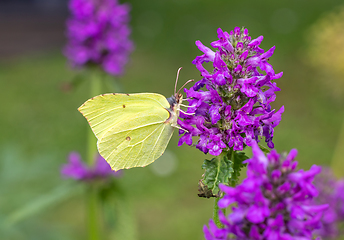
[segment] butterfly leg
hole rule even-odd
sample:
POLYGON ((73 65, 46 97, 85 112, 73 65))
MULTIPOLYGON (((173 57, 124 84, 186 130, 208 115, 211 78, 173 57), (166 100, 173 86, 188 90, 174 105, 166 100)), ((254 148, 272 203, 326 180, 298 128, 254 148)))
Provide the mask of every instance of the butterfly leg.
POLYGON ((190 106, 182 104, 178 104, 181 106, 189 108, 189 107, 192 108, 197 107, 195 106, 190 106))
POLYGON ((195 115, 195 113, 189 113, 182 111, 184 110, 179 109, 179 111, 186 115, 195 115))
POLYGON ((171 124, 171 126, 184 131, 186 132, 190 132, 189 131, 183 128, 182 128, 176 124, 171 124))

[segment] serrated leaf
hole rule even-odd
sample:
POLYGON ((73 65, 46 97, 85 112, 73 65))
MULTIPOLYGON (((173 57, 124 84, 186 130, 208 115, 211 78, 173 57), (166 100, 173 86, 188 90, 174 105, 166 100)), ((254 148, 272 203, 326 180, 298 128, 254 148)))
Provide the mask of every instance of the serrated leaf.
POLYGON ((219 197, 220 194, 219 189, 219 185, 220 183, 224 184, 228 186, 236 186, 239 180, 241 169, 247 165, 242 162, 248 158, 244 152, 231 151, 222 154, 210 160, 205 160, 202 166, 205 171, 203 178, 199 183, 199 196, 207 198, 214 197, 219 197), (231 159, 227 158, 230 157, 231 159))
POLYGON ((239 180, 241 169, 245 166, 247 165, 242 162, 249 158, 244 152, 238 152, 234 151, 232 154, 233 164, 233 171, 232 176, 230 180, 229 185, 233 187, 236 186, 239 180))
POLYGON ((226 153, 224 153, 210 160, 205 160, 202 166, 203 169, 205 169, 204 177, 202 181, 206 187, 210 190, 211 190, 214 195, 217 195, 219 191, 219 187, 218 187, 220 183, 228 184, 229 181, 232 176, 232 174, 234 171, 232 167, 233 163, 231 160, 229 160, 226 153))

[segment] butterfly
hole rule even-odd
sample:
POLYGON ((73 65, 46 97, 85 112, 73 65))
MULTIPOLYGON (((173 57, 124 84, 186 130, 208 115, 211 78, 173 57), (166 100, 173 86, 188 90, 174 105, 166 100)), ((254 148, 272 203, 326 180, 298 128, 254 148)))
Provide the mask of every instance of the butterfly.
MULTIPOLYGON (((180 89, 176 93, 176 87, 179 74, 180 69, 179 67, 175 87, 175 93, 169 98, 165 98, 163 95, 155 93, 146 93, 124 94, 117 93, 103 94, 92 98, 88 100, 78 108, 88 122, 97 139, 97 147, 100 154, 109 164, 113 170, 127 169, 135 167, 143 167, 153 162, 163 154, 172 135, 175 128, 181 128, 177 124, 181 104, 183 100, 183 95, 179 93, 180 89)), ((182 86, 184 86, 189 82, 194 80, 190 80, 182 86)))

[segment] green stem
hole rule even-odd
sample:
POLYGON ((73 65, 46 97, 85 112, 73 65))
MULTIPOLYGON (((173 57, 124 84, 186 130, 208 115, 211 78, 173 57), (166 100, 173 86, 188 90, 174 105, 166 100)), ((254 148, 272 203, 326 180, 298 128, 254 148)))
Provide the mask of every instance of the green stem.
POLYGON ((100 240, 100 233, 99 218, 99 214, 98 209, 99 211, 99 207, 98 200, 99 202, 98 196, 98 192, 96 186, 92 185, 90 185, 88 189, 87 195, 87 211, 88 209, 87 216, 87 221, 88 239, 91 240, 100 240))
POLYGON ((225 227, 224 226, 219 219, 219 211, 221 210, 224 215, 226 215, 226 209, 220 209, 218 206, 218 202, 220 199, 220 197, 215 197, 214 205, 213 216, 214 223, 215 223, 217 227, 221 228, 225 227))
MULTIPOLYGON (((97 186, 90 184, 87 193, 87 218, 88 240, 101 240, 100 234, 99 214, 99 206, 98 191, 97 186)), ((88 125, 88 149, 87 160, 90 166, 94 165, 95 161, 95 156, 97 152, 97 140, 94 134, 88 125)), ((101 92, 101 73, 96 69, 92 69, 92 77, 90 80, 90 91, 91 97, 98 96, 101 92)))
MULTIPOLYGON (((213 213, 213 218, 214 222, 218 228, 223 228, 223 224, 220 222, 219 217, 219 212, 220 208, 218 206, 218 201, 219 201, 221 196, 217 197, 215 197, 213 213)), ((221 160, 224 156, 228 154, 227 152, 222 152, 218 157, 217 155, 216 159, 219 163, 218 162, 218 167, 222 166, 221 165, 221 160)))
MULTIPOLYGON (((88 162, 90 165, 94 164, 95 159, 95 155, 97 151, 97 140, 94 134, 89 126, 87 126, 88 128, 88 162)), ((95 69, 91 69, 94 71, 90 73, 92 74, 92 76, 90 80, 91 80, 90 87, 90 93, 91 97, 94 97, 100 94, 101 94, 101 77, 100 75, 101 73, 95 69)))
MULTIPOLYGON (((219 217, 219 213, 220 209, 218 206, 218 201, 220 200, 221 196, 219 197, 215 197, 214 207, 213 214, 214 223, 215 223, 217 227, 222 228, 224 227, 222 223, 220 222, 219 217)), ((227 155, 228 159, 232 161, 234 161, 234 152, 232 147, 229 151, 230 152, 224 152, 216 158, 219 161, 221 161, 221 158, 224 156, 222 155, 227 155)), ((228 184, 232 187, 235 187, 235 181, 230 181, 230 184, 228 184)), ((226 209, 221 209, 221 210, 225 216, 226 214, 226 209)), ((220 166, 220 162, 218 165, 220 166)))
POLYGON ((219 217, 219 210, 220 210, 218 206, 218 202, 220 199, 219 197, 215 197, 214 205, 213 216, 214 223, 215 223, 217 227, 222 228, 223 226, 224 225, 220 222, 219 217))

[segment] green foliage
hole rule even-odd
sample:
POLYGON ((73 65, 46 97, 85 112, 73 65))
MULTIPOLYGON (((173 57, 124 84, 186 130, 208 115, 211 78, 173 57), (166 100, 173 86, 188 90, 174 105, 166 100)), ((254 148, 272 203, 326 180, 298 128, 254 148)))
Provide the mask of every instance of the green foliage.
POLYGON ((205 185, 215 196, 219 196, 219 187, 218 187, 220 183, 228 184, 228 183, 231 178, 234 171, 232 167, 233 166, 233 162, 232 161, 228 159, 227 154, 222 154, 210 160, 205 160, 202 166, 203 169, 205 169, 204 177, 202 181, 205 185))
POLYGON ((239 152, 233 151, 232 158, 234 163, 232 167, 233 169, 232 177, 230 179, 229 185, 234 187, 235 186, 236 186, 239 180, 240 174, 241 169, 245 166, 247 165, 242 163, 248 158, 244 152, 239 152))
POLYGON ((230 152, 226 152, 210 160, 205 160, 202 166, 203 169, 206 169, 202 179, 199 184, 199 196, 208 198, 213 197, 219 197, 221 193, 219 190, 219 185, 220 183, 231 186, 234 186, 238 183, 241 169, 247 164, 241 163, 248 158, 244 152, 239 152, 231 150, 230 152))

